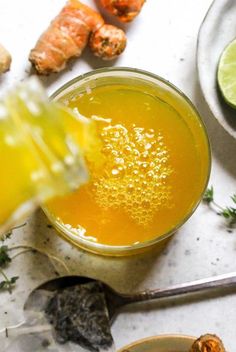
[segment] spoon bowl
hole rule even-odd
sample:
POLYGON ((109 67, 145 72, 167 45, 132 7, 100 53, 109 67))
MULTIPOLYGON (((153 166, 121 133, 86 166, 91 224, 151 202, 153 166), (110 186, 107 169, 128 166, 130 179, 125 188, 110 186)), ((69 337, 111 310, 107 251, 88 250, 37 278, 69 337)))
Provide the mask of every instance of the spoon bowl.
POLYGON ((236 272, 231 273, 212 277, 206 279, 198 280, 169 287, 162 289, 148 290, 132 294, 125 294, 116 291, 107 284, 101 281, 92 278, 73 275, 60 277, 47 281, 36 288, 31 292, 26 301, 24 307, 25 310, 29 310, 35 295, 40 290, 55 292, 71 287, 79 285, 87 284, 91 282, 98 283, 105 297, 106 309, 107 309, 110 321, 112 321, 121 307, 128 304, 157 299, 171 297, 190 293, 211 291, 217 289, 236 288, 236 272))
MULTIPOLYGON (((122 295, 118 293, 106 284, 100 281, 87 277, 73 275, 71 276, 65 276, 53 279, 46 282, 42 284, 33 290, 28 297, 26 301, 24 306, 24 310, 29 310, 34 299, 35 294, 40 290, 45 291, 53 292, 62 290, 69 287, 86 284, 90 282, 98 282, 102 285, 102 289, 104 293, 108 312, 110 320, 112 320, 115 314, 119 309, 119 308, 128 303, 126 300, 126 295, 122 295)), ((127 298, 129 297, 127 294, 127 298)))

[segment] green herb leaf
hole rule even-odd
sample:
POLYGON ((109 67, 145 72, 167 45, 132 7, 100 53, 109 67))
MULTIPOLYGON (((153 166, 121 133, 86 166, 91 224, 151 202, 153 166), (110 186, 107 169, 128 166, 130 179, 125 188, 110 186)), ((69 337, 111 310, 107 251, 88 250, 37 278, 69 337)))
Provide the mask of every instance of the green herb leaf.
POLYGON ((26 226, 27 223, 23 223, 23 224, 13 227, 10 231, 5 234, 2 235, 0 239, 2 242, 3 242, 11 237, 14 230, 21 228, 25 226, 26 226))
POLYGON ((211 187, 207 189, 203 197, 203 201, 209 204, 212 202, 213 202, 214 198, 214 190, 212 185, 211 187))
MULTIPOLYGON (((204 195, 203 200, 204 201, 215 211, 220 215, 224 217, 227 221, 229 227, 231 227, 236 224, 236 207, 229 206, 223 207, 216 203, 214 197, 214 190, 212 186, 209 188, 208 188, 204 195)), ((231 198, 234 204, 236 204, 236 194, 234 194, 231 198)))
POLYGON ((234 194, 231 198, 236 205, 236 194, 234 194))
POLYGON ((1 281, 0 284, 0 290, 5 289, 8 282, 9 281, 3 280, 5 281, 1 281))
POLYGON ((14 286, 19 277, 15 276, 9 279, 4 280, 0 282, 0 290, 8 290, 10 294, 11 293, 12 293, 13 286, 14 286))
POLYGON ((233 225, 236 221, 236 208, 230 207, 226 207, 220 214, 226 218, 226 219, 230 220, 231 225, 233 225))
POLYGON ((13 285, 14 285, 19 278, 18 276, 15 276, 10 279, 10 284, 13 285))
POLYGON ((11 259, 8 254, 8 246, 1 246, 0 249, 0 267, 4 267, 9 263, 11 262, 11 259))
POLYGON ((12 231, 9 231, 9 232, 1 236, 1 241, 3 242, 11 237, 12 233, 12 231))
MULTIPOLYGON (((11 292, 12 294, 12 289, 14 288, 15 284, 19 277, 18 276, 14 276, 9 279, 3 269, 4 268, 12 261, 8 253, 9 251, 9 247, 5 245, 1 245, 3 246, 0 246, 0 273, 3 277, 3 281, 0 281, 0 291, 4 290, 8 290, 10 294, 11 292)), ((4 242, 6 240, 10 238, 12 234, 15 229, 19 229, 27 224, 25 223, 11 229, 10 231, 2 236, 1 235, 0 241, 4 242)))

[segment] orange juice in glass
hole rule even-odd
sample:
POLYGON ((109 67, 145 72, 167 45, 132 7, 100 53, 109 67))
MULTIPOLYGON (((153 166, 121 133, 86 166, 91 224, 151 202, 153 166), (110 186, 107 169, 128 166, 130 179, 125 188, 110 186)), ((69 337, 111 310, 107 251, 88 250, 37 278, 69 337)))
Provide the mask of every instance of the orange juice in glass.
POLYGON ((206 187, 210 170, 210 152, 208 139, 203 122, 192 104, 185 95, 172 85, 161 78, 143 71, 125 68, 97 70, 75 79, 64 86, 53 95, 53 99, 59 101, 74 111, 96 121, 96 136, 93 148, 83 154, 89 169, 90 181, 70 195, 56 198, 49 202, 44 210, 49 218, 62 235, 72 243, 94 252, 106 255, 122 255, 136 253, 157 243, 175 232, 191 215, 200 201, 206 187))

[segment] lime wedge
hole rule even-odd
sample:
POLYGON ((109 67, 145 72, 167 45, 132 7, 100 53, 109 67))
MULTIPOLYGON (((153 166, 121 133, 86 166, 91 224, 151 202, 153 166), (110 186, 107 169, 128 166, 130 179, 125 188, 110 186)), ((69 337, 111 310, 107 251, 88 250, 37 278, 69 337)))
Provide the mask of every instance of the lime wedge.
POLYGON ((225 100, 228 104, 234 108, 236 108, 236 39, 235 39, 225 48, 220 58, 218 68, 217 78, 219 87, 222 94, 225 100))

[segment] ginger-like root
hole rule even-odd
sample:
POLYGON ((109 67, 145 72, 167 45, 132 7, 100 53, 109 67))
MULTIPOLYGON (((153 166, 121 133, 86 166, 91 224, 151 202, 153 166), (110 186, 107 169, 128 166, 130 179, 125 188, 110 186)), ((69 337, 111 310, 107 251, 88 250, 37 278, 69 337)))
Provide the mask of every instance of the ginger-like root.
POLYGON ((0 43, 0 74, 7 72, 10 68, 11 63, 12 59, 10 54, 0 43))
POLYGON ((53 72, 58 72, 64 69, 68 60, 73 57, 79 57, 87 44, 91 34, 90 46, 94 54, 106 60, 113 59, 119 55, 124 51, 126 44, 126 37, 124 32, 120 29, 114 26, 108 25, 104 25, 104 20, 98 12, 83 4, 78 0, 70 0, 56 18, 51 23, 49 27, 41 36, 36 44, 35 48, 31 50, 29 59, 36 69, 39 74, 47 75, 53 72))
POLYGON ((36 69, 39 74, 47 75, 53 72, 58 72, 64 69, 67 61, 73 57, 79 57, 87 44, 91 32, 101 27, 104 23, 104 21, 100 14, 77 0, 69 0, 68 2, 58 15, 51 23, 49 27, 41 36, 36 44, 35 48, 31 50, 29 59, 36 69))
POLYGON ((122 22, 129 22, 133 20, 139 13, 141 10, 143 5, 146 0, 100 0, 102 6, 111 14, 115 16, 122 22))
POLYGON ((91 49, 95 56, 99 57, 105 60, 112 60, 119 56, 125 49, 127 41, 126 36, 123 30, 109 24, 105 24, 92 34, 89 41, 89 45, 91 49))
POLYGON ((189 352, 226 352, 222 342, 216 335, 207 334, 200 337, 200 338, 195 341, 189 352))

